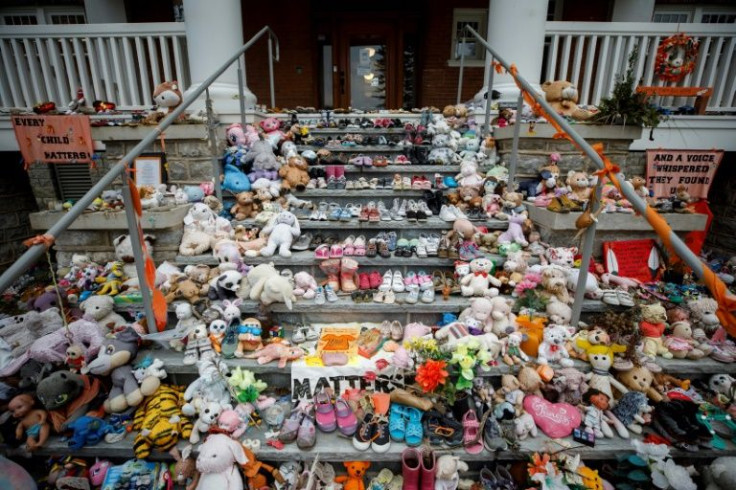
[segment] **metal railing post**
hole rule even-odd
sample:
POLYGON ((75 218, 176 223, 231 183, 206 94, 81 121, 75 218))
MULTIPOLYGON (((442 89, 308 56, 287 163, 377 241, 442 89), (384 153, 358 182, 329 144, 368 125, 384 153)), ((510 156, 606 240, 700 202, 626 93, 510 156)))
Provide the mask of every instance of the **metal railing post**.
MULTIPOLYGON (((459 77, 458 82, 458 87, 456 101, 456 105, 459 105, 461 102, 461 97, 463 81, 464 69, 464 50, 462 50, 460 57, 459 77)), ((456 45, 457 48, 457 42, 456 45)))
MULTIPOLYGON (((582 312, 582 308, 586 291, 586 285, 588 273, 588 266, 591 260, 596 230, 597 221, 594 221, 585 231, 583 235, 581 266, 578 277, 574 298, 574 302, 572 306, 571 325, 577 327, 582 312)), ((595 213, 601 205, 600 200, 602 183, 603 179, 599 177, 594 192, 595 200, 588 201, 591 208, 591 213, 595 213)))
POLYGON ((523 97, 520 92, 517 102, 517 111, 516 122, 514 125, 514 130, 512 146, 512 152, 508 172, 508 185, 509 189, 514 190, 514 185, 515 175, 517 167, 519 145, 521 121, 520 116, 523 106, 523 97))
POLYGON ((138 278, 138 285, 145 314, 149 333, 154 333, 158 331, 152 303, 152 294, 147 283, 145 267, 145 257, 143 253, 143 246, 138 230, 140 224, 133 203, 133 199, 130 187, 128 186, 124 175, 122 190, 125 214, 135 262, 135 267, 138 278))
MULTIPOLYGON (((117 163, 83 196, 76 203, 68 212, 64 213, 54 225, 45 233, 55 239, 68 228, 90 205, 95 198, 102 194, 134 159, 149 148, 151 144, 157 140, 165 130, 179 118, 191 104, 195 102, 221 74, 261 38, 266 33, 273 34, 269 26, 265 26, 248 41, 217 70, 187 95, 179 106, 165 117, 161 122, 117 163)), ((0 291, 5 291, 28 267, 34 263, 46 252, 45 244, 38 244, 31 247, 8 268, 0 277, 0 291)), ((214 184, 219 190, 219 173, 214 184)), ((137 234, 137 229, 128 232, 137 234)), ((276 49, 278 61, 278 39, 276 49)), ((213 145, 216 138, 211 138, 213 145)), ((245 71, 243 75, 245 81, 245 71)))
POLYGON ((243 59, 242 57, 238 57, 238 67, 237 71, 238 79, 238 86, 239 102, 241 125, 245 131, 245 101, 244 86, 245 82, 244 78, 243 59))
POLYGON ((217 125, 214 116, 212 105, 212 102, 208 88, 206 91, 206 119, 207 123, 209 145, 212 158, 212 166, 214 178, 214 182, 216 197, 220 200, 221 204, 223 202, 221 182, 220 179, 221 172, 217 149, 216 134, 215 129, 217 125))
POLYGON ((492 129, 490 123, 490 117, 492 101, 492 88, 493 84, 494 72, 495 71, 493 66, 494 60, 493 56, 491 54, 490 60, 491 68, 489 74, 488 84, 486 88, 486 103, 485 108, 484 129, 485 133, 484 134, 486 137, 492 133, 492 129))
POLYGON ((273 43, 270 35, 268 38, 268 47, 269 69, 270 97, 271 103, 272 108, 276 107, 275 98, 275 89, 273 69, 273 43))

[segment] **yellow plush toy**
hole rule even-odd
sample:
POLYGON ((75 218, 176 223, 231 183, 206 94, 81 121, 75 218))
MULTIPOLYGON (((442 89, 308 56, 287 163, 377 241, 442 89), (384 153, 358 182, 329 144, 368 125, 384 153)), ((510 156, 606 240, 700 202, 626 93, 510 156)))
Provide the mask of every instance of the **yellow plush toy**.
POLYGON ((187 439, 191 436, 192 422, 182 414, 181 408, 185 402, 183 397, 184 387, 161 385, 154 394, 146 398, 136 411, 132 428, 139 431, 133 446, 135 456, 139 459, 147 459, 153 450, 167 451, 176 445, 180 438, 187 439))
POLYGON ((547 81, 543 83, 541 87, 547 101, 557 113, 570 117, 575 120, 587 120, 592 118, 596 114, 594 112, 580 108, 577 104, 578 100, 578 91, 575 85, 568 81, 560 80, 556 81, 547 81))

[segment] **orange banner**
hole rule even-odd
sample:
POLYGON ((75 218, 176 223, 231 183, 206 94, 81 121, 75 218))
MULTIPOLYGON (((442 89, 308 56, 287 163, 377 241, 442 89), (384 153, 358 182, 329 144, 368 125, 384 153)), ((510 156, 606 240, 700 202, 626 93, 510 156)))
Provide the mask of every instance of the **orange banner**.
POLYGON ((36 162, 57 163, 92 163, 94 150, 89 117, 85 115, 19 115, 11 117, 17 141, 26 166, 36 162))

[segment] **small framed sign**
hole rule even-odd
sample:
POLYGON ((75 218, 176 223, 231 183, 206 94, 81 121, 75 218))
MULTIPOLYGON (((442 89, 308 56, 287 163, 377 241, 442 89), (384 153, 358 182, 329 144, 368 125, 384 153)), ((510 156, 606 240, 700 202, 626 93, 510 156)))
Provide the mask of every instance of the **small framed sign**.
POLYGON ((167 181, 165 168, 166 162, 166 157, 165 153, 149 153, 143 154, 133 160, 133 165, 136 187, 149 186, 157 186, 167 181))

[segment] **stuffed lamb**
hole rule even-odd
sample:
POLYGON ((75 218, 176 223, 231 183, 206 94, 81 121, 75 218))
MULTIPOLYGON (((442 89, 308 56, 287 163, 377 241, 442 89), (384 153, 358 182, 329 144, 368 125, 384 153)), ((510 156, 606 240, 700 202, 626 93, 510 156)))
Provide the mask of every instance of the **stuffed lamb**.
POLYGON ((300 236, 300 226, 297 218, 293 213, 284 210, 274 217, 268 225, 263 230, 264 233, 269 235, 267 245, 259 251, 262 256, 273 256, 277 249, 281 257, 289 257, 292 255, 290 249, 292 242, 300 236))

